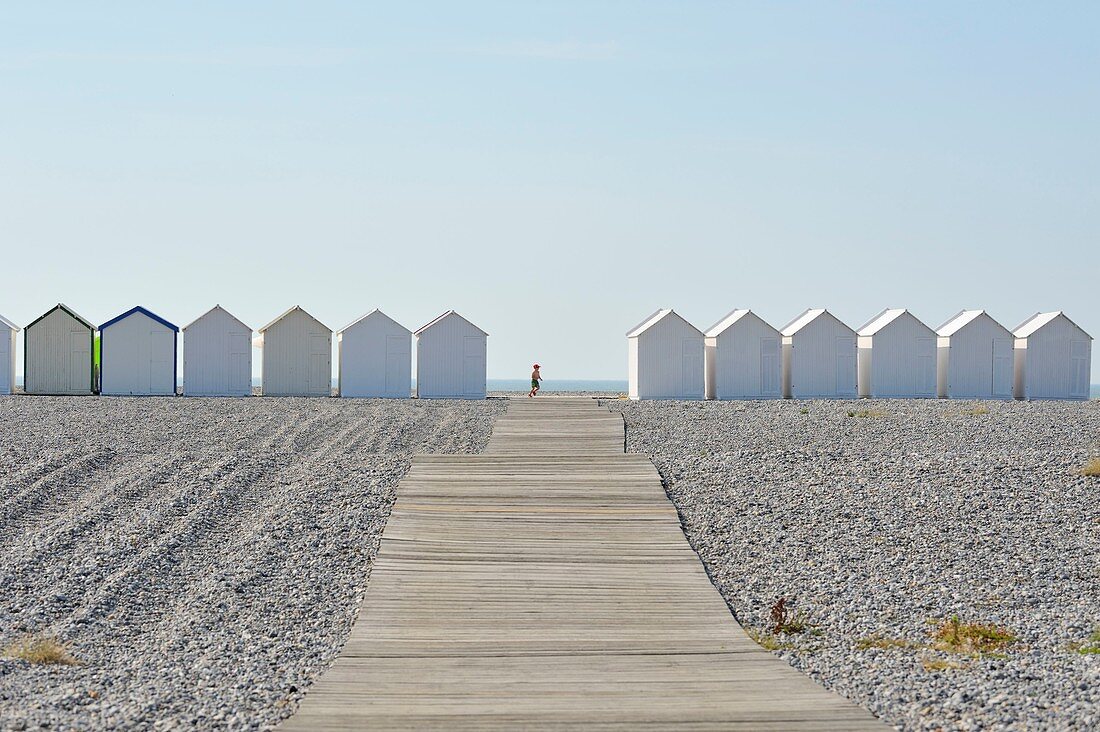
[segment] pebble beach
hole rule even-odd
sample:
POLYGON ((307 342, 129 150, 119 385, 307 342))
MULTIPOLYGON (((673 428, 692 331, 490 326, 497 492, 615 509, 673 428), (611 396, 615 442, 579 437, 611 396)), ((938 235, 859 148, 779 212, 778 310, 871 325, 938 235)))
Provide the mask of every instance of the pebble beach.
POLYGON ((0 649, 28 637, 53 637, 66 648, 76 665, 37 665, 0 656, 0 730, 69 730, 268 729, 293 712, 308 685, 328 667, 348 636, 397 486, 416 452, 479 452, 504 402, 390 400, 0 397, 0 649))
MULTIPOLYGON (((1082 476, 1081 467, 1100 451, 1100 403, 918 401, 633 402, 604 399, 626 419, 628 450, 653 456, 691 543, 738 621, 766 647, 798 669, 902 730, 1084 730, 1100 727, 1100 645, 1089 640, 1100 627, 1100 479, 1082 476), (936 634, 953 619, 1002 630, 1011 640, 992 652, 946 648, 936 634), (783 597, 799 628, 774 634, 770 610, 783 597)), ((0 730, 273 729, 338 655, 354 619, 398 484, 416 453, 473 453, 482 450, 506 401, 17 397, 1 400, 0 476, 0 649, 29 637, 50 637, 62 644, 76 665, 38 665, 0 656, 0 730)))
POLYGON ((690 540, 737 619, 789 663, 898 728, 908 730, 1084 730, 1100 726, 1100 644, 1088 640, 1100 627, 1100 478, 1083 477, 1081 469, 1100 449, 1100 402, 1069 403, 926 401, 645 402, 605 401, 626 419, 628 450, 653 456, 690 540), (936 635, 952 619, 1003 630, 1011 640, 993 652, 955 651, 936 635), (770 609, 783 597, 802 627, 800 632, 772 634, 770 609))

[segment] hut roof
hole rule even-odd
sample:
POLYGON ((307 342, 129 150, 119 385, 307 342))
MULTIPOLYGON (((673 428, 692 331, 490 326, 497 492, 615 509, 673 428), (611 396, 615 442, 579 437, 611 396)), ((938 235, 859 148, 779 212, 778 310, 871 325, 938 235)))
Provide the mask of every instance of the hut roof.
POLYGON ((872 336, 901 316, 908 311, 903 308, 889 308, 882 311, 871 319, 857 330, 858 336, 872 336))
POLYGON ((483 334, 488 337, 489 334, 462 316, 452 309, 445 312, 420 328, 414 331, 414 335, 418 335, 429 329, 449 316, 453 316, 458 318, 483 334))
MULTIPOLYGON (((1012 330, 1013 334, 1015 338, 1027 338, 1059 316, 1066 317, 1064 318, 1076 327, 1084 332, 1080 327, 1066 316, 1063 311, 1054 311, 1043 313, 1037 313, 1027 319, 1022 323, 1012 330)), ((1086 333, 1085 334, 1091 339, 1090 335, 1086 333)))
POLYGON ((295 311, 300 311, 308 317, 313 320, 327 330, 331 332, 331 328, 330 328, 299 306, 295 305, 284 312, 270 322, 258 329, 258 332, 262 334, 269 328, 285 318, 295 311))
POLYGON ((936 329, 937 336, 948 337, 953 335, 959 330, 977 318, 986 311, 979 309, 977 310, 963 310, 950 318, 936 329))
POLYGON ((252 328, 233 315, 219 304, 216 304, 214 307, 204 313, 187 325, 181 329, 185 331, 196 323, 217 310, 221 311, 241 326, 251 332, 252 328))
POLYGON ((59 309, 68 314, 90 330, 95 330, 95 326, 90 322, 78 314, 73 310, 63 303, 58 303, 33 321, 27 326, 28 329, 44 319, 55 311, 59 309))
POLYGON ((405 331, 409 331, 409 329, 402 325, 379 309, 380 308, 375 308, 375 309, 363 315, 345 326, 338 331, 338 333, 343 333, 343 332, 373 316, 379 316, 388 320, 392 323, 400 327, 405 331))
POLYGON ((136 313, 140 313, 162 324, 175 332, 179 331, 178 327, 170 322, 141 306, 136 306, 99 326, 99 330, 102 331, 120 321, 136 313))

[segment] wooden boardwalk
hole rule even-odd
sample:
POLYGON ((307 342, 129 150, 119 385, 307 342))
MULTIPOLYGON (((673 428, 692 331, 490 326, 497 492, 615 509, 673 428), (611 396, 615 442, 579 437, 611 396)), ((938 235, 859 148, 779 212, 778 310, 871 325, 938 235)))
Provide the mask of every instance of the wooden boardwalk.
POLYGON ((420 456, 402 482, 351 638, 330 670, 308 691, 296 715, 283 724, 284 730, 535 729, 851 730, 884 729, 868 712, 829 692, 753 643, 737 624, 685 538, 655 468, 645 456, 625 454, 623 419, 588 399, 541 398, 512 400, 507 413, 497 420, 487 451, 478 456, 420 456))

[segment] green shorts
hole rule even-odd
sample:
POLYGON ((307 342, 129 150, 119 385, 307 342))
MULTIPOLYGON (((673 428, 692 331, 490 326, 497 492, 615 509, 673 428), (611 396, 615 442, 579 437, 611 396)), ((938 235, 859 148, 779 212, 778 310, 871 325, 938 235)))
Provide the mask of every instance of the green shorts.
POLYGON ((539 381, 535 379, 532 379, 531 384, 532 389, 536 389, 539 388, 539 381))

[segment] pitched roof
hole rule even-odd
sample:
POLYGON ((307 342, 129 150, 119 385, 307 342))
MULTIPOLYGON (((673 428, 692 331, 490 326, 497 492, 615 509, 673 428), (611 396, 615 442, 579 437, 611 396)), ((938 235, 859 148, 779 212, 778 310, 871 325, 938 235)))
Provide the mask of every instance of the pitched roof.
POLYGON ((300 311, 308 317, 313 320, 327 330, 331 332, 331 328, 330 328, 296 304, 262 327, 258 329, 258 333, 263 333, 272 326, 282 320, 293 312, 296 311, 300 311))
POLYGON ((141 306, 136 306, 99 326, 101 332, 114 324, 134 314, 140 313, 166 326, 175 332, 179 331, 178 327, 170 322, 141 306))
MULTIPOLYGON (((1060 316, 1063 317, 1073 325, 1083 332, 1085 331, 1065 315, 1063 311, 1053 311, 1044 313, 1037 313, 1027 319, 1011 331, 1014 337, 1019 338, 1027 338, 1046 325, 1060 316)), ((1084 334, 1090 338, 1089 333, 1084 334)))
POLYGON ((790 336, 795 334, 800 330, 823 314, 827 313, 826 308, 810 308, 805 311, 780 329, 781 335, 786 336, 790 336))
POLYGON ((882 311, 871 319, 857 330, 858 336, 872 336, 880 330, 907 312, 907 310, 902 308, 897 308, 891 309, 889 308, 882 311))
POLYGON ((986 311, 980 310, 963 310, 950 318, 935 330, 938 336, 945 337, 949 337, 984 313, 986 311))
POLYGON ((367 313, 348 324, 339 330, 338 333, 341 333, 362 322, 373 316, 379 316, 388 320, 392 323, 400 327, 404 330, 408 331, 409 329, 402 325, 392 318, 384 313, 378 308, 375 309, 367 313))
POLYGON ((215 311, 220 310, 237 323, 251 332, 252 328, 239 319, 237 318, 219 304, 216 304, 214 307, 204 313, 187 325, 181 329, 185 331, 190 327, 215 311))
POLYGON ((717 337, 722 333, 751 312, 749 309, 734 309, 714 324, 704 331, 705 337, 710 338, 717 337))
POLYGON ((489 334, 462 316, 452 309, 445 312, 420 328, 413 332, 416 336, 427 330, 448 317, 453 316, 458 318, 487 337, 489 334))
POLYGON ((95 326, 63 303, 58 303, 33 321, 27 326, 28 329, 35 325, 55 311, 59 309, 63 311, 78 321, 90 330, 95 330, 95 326))
POLYGON ((651 327, 665 317, 673 312, 671 308, 663 308, 656 311, 626 333, 626 337, 631 338, 639 335, 646 330, 651 327))
POLYGON ((1 315, 0 316, 0 323, 9 328, 13 331, 17 333, 21 329, 14 323, 8 319, 1 315))
POLYGON ((636 337, 655 325, 662 320, 671 315, 689 327, 701 336, 704 334, 695 326, 680 315, 670 308, 666 308, 659 310, 638 325, 626 334, 628 338, 636 337))

